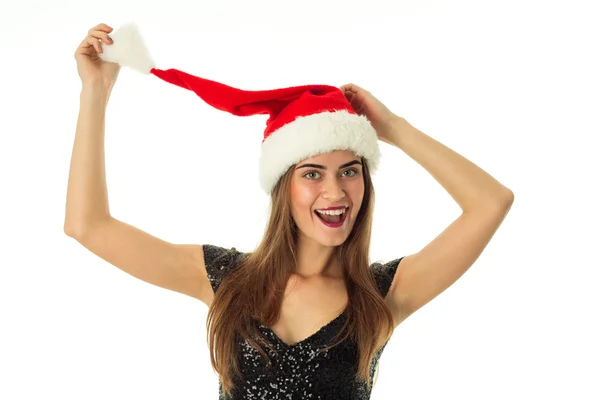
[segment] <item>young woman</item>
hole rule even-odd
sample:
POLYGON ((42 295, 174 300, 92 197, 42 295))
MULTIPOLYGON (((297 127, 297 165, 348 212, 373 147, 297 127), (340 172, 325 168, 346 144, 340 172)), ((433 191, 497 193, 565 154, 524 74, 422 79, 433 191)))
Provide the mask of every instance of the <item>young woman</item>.
POLYGON ((68 185, 65 232, 95 254, 139 279, 198 299, 209 307, 207 326, 213 368, 219 373, 219 399, 369 399, 379 358, 393 332, 401 322, 455 282, 478 258, 504 219, 513 202, 512 192, 471 162, 420 131, 389 110, 365 89, 349 83, 337 89, 324 84, 265 91, 247 92, 178 71, 155 69, 151 58, 131 59, 131 49, 138 45, 139 54, 148 54, 136 30, 129 26, 115 32, 103 23, 91 29, 74 54, 82 84, 81 101, 68 185), (214 245, 171 244, 110 216, 105 179, 103 146, 105 109, 122 64, 196 92, 207 104, 235 115, 270 114, 261 150, 260 183, 271 198, 271 210, 263 239, 253 252, 246 253, 214 245), (384 263, 369 263, 369 252, 374 195, 371 177, 379 162, 378 140, 398 147, 421 165, 450 193, 464 213, 418 253, 384 263))

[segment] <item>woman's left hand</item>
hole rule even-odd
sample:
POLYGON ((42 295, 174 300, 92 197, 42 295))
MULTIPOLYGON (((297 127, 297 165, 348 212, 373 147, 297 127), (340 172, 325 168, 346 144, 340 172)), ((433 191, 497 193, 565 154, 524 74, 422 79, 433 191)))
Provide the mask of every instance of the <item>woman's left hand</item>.
POLYGON ((402 118, 392 112, 368 91, 352 83, 348 83, 340 87, 340 89, 350 103, 354 110, 357 114, 366 116, 373 126, 377 133, 379 139, 387 143, 392 144, 391 139, 391 133, 394 122, 402 118))

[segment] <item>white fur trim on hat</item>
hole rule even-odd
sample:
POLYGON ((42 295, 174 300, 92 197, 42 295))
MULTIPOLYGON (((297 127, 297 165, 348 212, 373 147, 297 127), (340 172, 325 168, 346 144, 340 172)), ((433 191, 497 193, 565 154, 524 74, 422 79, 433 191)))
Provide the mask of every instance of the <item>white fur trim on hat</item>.
POLYGON ((336 150, 352 150, 359 156, 366 158, 369 163, 369 169, 373 173, 377 170, 381 156, 376 131, 366 117, 343 111, 325 112, 299 117, 270 134, 262 143, 259 164, 259 178, 262 189, 269 195, 279 179, 287 170, 290 166, 310 157, 336 150))
POLYGON ((143 74, 149 74, 151 69, 155 67, 155 63, 152 58, 148 50, 136 24, 128 23, 108 35, 113 39, 113 44, 106 44, 101 41, 102 53, 98 55, 102 60, 117 63, 122 66, 127 66, 143 74))

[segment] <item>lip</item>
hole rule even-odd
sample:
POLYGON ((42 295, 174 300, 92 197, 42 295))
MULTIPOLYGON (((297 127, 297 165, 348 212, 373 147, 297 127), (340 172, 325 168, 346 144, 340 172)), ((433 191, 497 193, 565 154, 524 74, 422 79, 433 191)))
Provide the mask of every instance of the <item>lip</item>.
MULTIPOLYGON (((341 206, 343 207, 338 207, 320 208, 317 210, 338 210, 342 208, 347 208, 347 209, 343 216, 341 221, 336 223, 337 222, 327 222, 323 220, 317 215, 317 217, 323 224, 324 225, 330 228, 339 228, 346 223, 346 221, 348 218, 348 214, 350 207, 346 206, 341 206)), ((318 214, 316 210, 315 209, 315 214, 318 214)))
POLYGON ((321 211, 330 210, 334 210, 348 208, 348 206, 334 206, 336 207, 320 208, 316 210, 323 210, 321 211))
MULTIPOLYGON (((321 223, 322 223, 326 226, 332 228, 339 228, 343 226, 348 217, 348 211, 346 211, 343 215, 342 220, 338 223, 333 223, 327 222, 322 219, 317 215, 317 217, 321 223)), ((332 209, 339 209, 340 207, 335 207, 337 208, 329 208, 332 209)), ((316 212, 315 210, 315 214, 319 214, 316 212)), ((343 207, 341 207, 341 208, 345 208, 343 207)))

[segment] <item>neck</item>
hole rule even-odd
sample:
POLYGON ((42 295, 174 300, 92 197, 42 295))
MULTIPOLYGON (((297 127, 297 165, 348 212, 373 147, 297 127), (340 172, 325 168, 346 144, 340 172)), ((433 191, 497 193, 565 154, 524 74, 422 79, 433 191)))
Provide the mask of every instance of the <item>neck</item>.
POLYGON ((296 274, 306 278, 316 277, 341 278, 342 274, 340 261, 336 256, 336 247, 325 246, 301 236, 298 240, 297 252, 298 256, 298 262, 295 271, 296 274))

